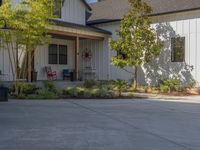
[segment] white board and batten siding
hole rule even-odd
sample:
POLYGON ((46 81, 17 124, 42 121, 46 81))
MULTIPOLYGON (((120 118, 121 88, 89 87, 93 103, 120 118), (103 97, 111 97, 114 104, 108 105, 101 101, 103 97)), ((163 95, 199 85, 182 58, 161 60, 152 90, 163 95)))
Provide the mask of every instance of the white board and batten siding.
MULTIPOLYGON (((80 0, 65 0, 63 4, 61 16, 62 17, 58 19, 60 20, 72 23, 84 25, 86 24, 86 11, 87 9, 84 3, 80 0)), ((21 2, 23 0, 11 0, 11 4, 13 4, 13 5, 21 2)))
MULTIPOLYGON (((108 45, 108 54, 109 58, 108 63, 110 70, 109 69, 110 74, 109 75, 110 79, 124 79, 128 81, 131 80, 131 76, 133 76, 129 73, 127 73, 133 71, 129 68, 126 68, 127 71, 128 69, 128 72, 124 70, 119 68, 112 65, 111 64, 111 57, 116 56, 117 53, 115 51, 111 51, 108 45)), ((108 23, 97 25, 97 27, 98 27, 105 30, 112 32, 112 37, 115 41, 118 38, 115 32, 119 27, 119 22, 110 22, 112 23, 108 23)))
POLYGON ((38 47, 35 52, 35 59, 34 61, 35 69, 38 73, 37 81, 38 80, 46 80, 47 78, 45 70, 45 66, 50 66, 52 70, 52 71, 56 71, 58 80, 63 80, 63 74, 62 76, 63 70, 64 69, 74 69, 75 67, 75 47, 75 42, 71 40, 65 40, 55 39, 51 39, 50 44, 65 45, 67 45, 67 63, 66 65, 54 64, 49 64, 48 57, 48 48, 49 48, 48 44, 43 45, 39 46, 38 47))
MULTIPOLYGON (((155 60, 150 64, 154 71, 151 71, 143 67, 141 69, 139 73, 139 81, 143 84, 147 83, 151 84, 155 84, 156 78, 158 79, 160 75, 171 77, 174 73, 180 75, 181 80, 185 81, 192 78, 198 82, 198 86, 200 86, 200 28, 200 11, 192 11, 190 12, 186 12, 153 17, 153 22, 152 27, 156 28, 157 34, 161 36, 161 38, 163 34, 165 36, 164 41, 164 46, 161 52, 161 56, 155 60), (181 63, 171 62, 171 38, 176 36, 185 37, 185 63, 181 63), (192 71, 189 71, 191 67, 193 67, 192 71), (149 71, 153 74, 149 75, 149 71)), ((122 78, 126 80, 131 79, 131 75, 111 65, 110 68, 110 79, 122 78)), ((113 39, 117 39, 115 32, 119 27, 119 22, 114 22, 112 23, 108 23, 97 25, 101 28, 113 32, 113 39)), ((110 56, 116 55, 112 51, 110 56)))
MULTIPOLYGON (((104 40, 89 40, 91 39, 80 40, 80 53, 79 57, 80 61, 80 67, 79 69, 81 77, 83 77, 83 70, 87 67, 91 67, 91 68, 96 70, 95 73, 95 78, 99 80, 109 80, 109 67, 108 42, 108 36, 107 38, 106 35, 104 40), (92 56, 90 61, 85 61, 82 57, 83 52, 87 49, 92 51, 92 56)), ((63 75, 62 77, 63 69, 70 69, 75 70, 75 40, 71 40, 51 39, 50 44, 65 45, 67 45, 68 49, 68 56, 67 61, 68 59, 67 65, 53 64, 49 64, 48 61, 48 44, 40 46, 36 49, 35 54, 35 62, 34 60, 35 65, 35 69, 38 73, 37 81, 38 80, 46 80, 47 78, 45 70, 45 66, 50 66, 52 70, 57 72, 58 80, 63 80, 63 75)))
MULTIPOLYGON (((0 45, 0 68, 2 75, 0 75, 0 81, 12 81, 13 79, 12 66, 13 64, 13 66, 15 65, 14 62, 15 61, 11 58, 11 59, 8 59, 13 56, 13 55, 17 55, 15 53, 11 53, 11 56, 9 57, 9 55, 8 51, 5 47, 1 47, 0 45), (12 59, 12 63, 11 62, 12 59)), ((14 69, 15 67, 13 67, 14 69)))
POLYGON ((62 8, 62 16, 61 20, 73 23, 85 25, 86 23, 86 7, 84 3, 80 0, 65 0, 64 5, 62 8))
POLYGON ((107 38, 106 35, 104 40, 81 40, 80 43, 80 63, 81 61, 80 69, 82 73, 87 67, 89 67, 95 70, 95 78, 98 80, 109 80, 110 78, 109 74, 110 75, 109 61, 109 57, 108 40, 108 36, 107 38), (91 51, 92 55, 90 62, 85 60, 81 57, 82 55, 86 49, 91 51))

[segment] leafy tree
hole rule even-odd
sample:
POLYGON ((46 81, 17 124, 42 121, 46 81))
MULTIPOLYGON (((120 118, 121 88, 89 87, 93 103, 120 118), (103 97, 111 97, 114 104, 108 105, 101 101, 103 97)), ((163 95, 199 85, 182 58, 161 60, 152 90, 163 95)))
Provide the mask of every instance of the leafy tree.
POLYGON ((18 74, 26 71, 27 73, 24 73, 25 77, 28 73, 28 80, 30 81, 31 73, 31 65, 33 57, 33 54, 37 46, 43 44, 47 42, 48 36, 49 25, 52 24, 48 19, 54 17, 52 11, 54 3, 52 0, 21 0, 23 1, 14 5, 10 5, 10 0, 4 0, 2 5, 0 7, 0 38, 2 42, 1 46, 8 51, 13 76, 13 80, 16 81, 16 87, 17 85, 18 74), (19 70, 18 65, 18 58, 16 57, 17 51, 19 47, 25 52, 28 57, 29 62, 25 62, 27 70, 19 70))
POLYGON ((116 57, 115 55, 112 59, 112 64, 114 65, 122 68, 128 66, 132 67, 134 71, 134 75, 133 76, 134 82, 133 84, 134 88, 137 88, 137 77, 138 67, 142 65, 144 63, 151 61, 154 57, 159 55, 162 44, 157 41, 155 32, 151 27, 151 21, 148 15, 152 10, 150 6, 146 3, 141 0, 129 0, 130 6, 131 6, 128 12, 121 21, 119 30, 116 31, 117 34, 119 38, 116 41, 111 39, 110 44, 110 48, 118 53, 116 57))

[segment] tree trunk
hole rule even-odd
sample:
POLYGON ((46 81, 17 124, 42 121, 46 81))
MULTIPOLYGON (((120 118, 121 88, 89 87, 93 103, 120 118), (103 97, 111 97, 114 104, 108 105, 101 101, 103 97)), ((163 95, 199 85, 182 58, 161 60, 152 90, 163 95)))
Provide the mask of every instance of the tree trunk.
POLYGON ((134 68, 134 72, 133 83, 133 87, 136 91, 138 84, 137 77, 138 67, 135 66, 134 68))
POLYGON ((27 78, 29 83, 30 81, 31 83, 32 73, 32 52, 30 51, 28 51, 28 60, 27 64, 28 64, 27 72, 28 78, 27 78))

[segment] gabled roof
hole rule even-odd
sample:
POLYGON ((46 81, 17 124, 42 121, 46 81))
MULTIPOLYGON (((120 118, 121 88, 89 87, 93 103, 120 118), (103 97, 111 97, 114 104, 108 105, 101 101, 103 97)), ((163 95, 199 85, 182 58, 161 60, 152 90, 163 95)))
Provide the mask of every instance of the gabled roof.
POLYGON ((91 12, 92 8, 90 6, 85 0, 81 0, 91 12))
MULTIPOLYGON (((128 0, 105 0, 100 2, 94 3, 90 5, 92 9, 92 14, 89 19, 88 22, 88 24, 93 24, 107 22, 112 21, 121 20, 123 17, 127 12, 129 8, 129 5, 128 0)), ((154 15, 159 15, 173 13, 187 11, 200 9, 200 0, 144 0, 153 8, 153 12, 149 15, 156 16, 154 15)))

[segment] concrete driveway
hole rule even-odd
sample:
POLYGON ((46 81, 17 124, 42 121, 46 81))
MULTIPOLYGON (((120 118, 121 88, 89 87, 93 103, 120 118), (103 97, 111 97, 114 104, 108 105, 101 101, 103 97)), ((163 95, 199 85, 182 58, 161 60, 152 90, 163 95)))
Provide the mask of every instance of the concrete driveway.
POLYGON ((200 103, 197 101, 174 101, 156 100, 73 100, 58 101, 10 101, 7 103, 0 103, 0 150, 200 150, 200 103))

